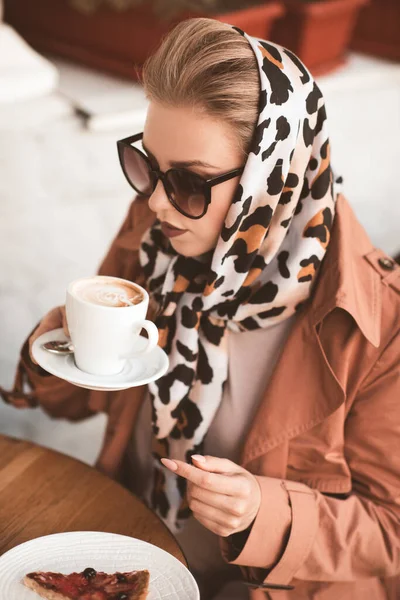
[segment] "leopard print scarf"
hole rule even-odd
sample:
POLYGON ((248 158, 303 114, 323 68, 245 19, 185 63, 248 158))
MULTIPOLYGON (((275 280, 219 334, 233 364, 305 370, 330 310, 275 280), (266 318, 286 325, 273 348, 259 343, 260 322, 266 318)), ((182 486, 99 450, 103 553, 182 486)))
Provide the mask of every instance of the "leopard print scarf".
POLYGON ((324 99, 312 76, 296 56, 280 46, 254 38, 235 28, 250 44, 257 59, 260 77, 260 107, 258 121, 244 171, 216 247, 209 257, 186 258, 175 253, 164 237, 157 222, 146 233, 142 241, 140 257, 150 293, 160 308, 156 323, 160 332, 160 344, 169 356, 170 364, 166 376, 148 386, 153 403, 154 459, 154 478, 148 500, 150 505, 174 532, 191 516, 185 498, 185 481, 163 467, 159 460, 163 456, 190 462, 192 454, 202 452, 205 437, 220 403, 228 369, 227 338, 228 330, 241 331, 270 327, 294 314, 310 295, 313 283, 329 242, 337 192, 333 180, 324 99))

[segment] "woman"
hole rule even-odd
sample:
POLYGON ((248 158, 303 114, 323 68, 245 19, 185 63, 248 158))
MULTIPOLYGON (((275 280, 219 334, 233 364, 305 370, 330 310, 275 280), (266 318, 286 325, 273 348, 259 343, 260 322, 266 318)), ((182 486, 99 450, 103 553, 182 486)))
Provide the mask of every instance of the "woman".
MULTIPOLYGON (((256 585, 253 598, 386 599, 389 582, 400 570, 400 534, 399 377, 400 268, 373 246, 341 194, 332 173, 324 98, 306 68, 291 52, 214 20, 194 19, 178 25, 144 67, 143 80, 150 102, 144 133, 119 142, 120 159, 126 178, 139 194, 99 272, 138 281, 150 291, 155 321, 160 331, 160 342, 170 357, 169 373, 151 386, 112 394, 84 391, 48 375, 30 361, 28 344, 24 347, 14 392, 8 398, 17 406, 41 404, 52 416, 79 419, 104 409, 109 413, 108 428, 97 466, 143 496, 177 536, 206 598, 247 598, 248 588, 238 582, 239 577, 256 585), (25 379, 33 389, 29 398, 21 394, 25 379)), ((30 340, 63 323, 63 309, 55 309, 45 318, 30 340)))

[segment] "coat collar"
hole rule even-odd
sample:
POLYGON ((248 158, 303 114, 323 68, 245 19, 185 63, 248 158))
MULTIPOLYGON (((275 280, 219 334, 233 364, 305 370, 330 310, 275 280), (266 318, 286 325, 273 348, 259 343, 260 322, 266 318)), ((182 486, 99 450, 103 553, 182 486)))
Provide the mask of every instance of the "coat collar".
POLYGON ((367 258, 374 248, 366 233, 343 196, 339 196, 337 203, 334 226, 330 243, 325 258, 323 262, 312 302, 311 311, 314 324, 318 324, 327 314, 337 307, 344 309, 352 316, 365 338, 377 348, 380 343, 381 317, 381 306, 380 275, 367 263, 367 258))

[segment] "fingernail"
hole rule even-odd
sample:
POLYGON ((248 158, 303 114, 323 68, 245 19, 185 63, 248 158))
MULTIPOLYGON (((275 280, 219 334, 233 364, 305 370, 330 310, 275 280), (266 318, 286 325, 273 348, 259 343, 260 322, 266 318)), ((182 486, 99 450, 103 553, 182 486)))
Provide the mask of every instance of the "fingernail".
POLYGON ((173 471, 175 471, 178 469, 178 465, 173 461, 169 459, 164 458, 160 459, 164 466, 173 471))
POLYGON ((192 459, 196 460, 196 461, 201 463, 205 463, 206 461, 205 457, 201 455, 192 455, 192 459))

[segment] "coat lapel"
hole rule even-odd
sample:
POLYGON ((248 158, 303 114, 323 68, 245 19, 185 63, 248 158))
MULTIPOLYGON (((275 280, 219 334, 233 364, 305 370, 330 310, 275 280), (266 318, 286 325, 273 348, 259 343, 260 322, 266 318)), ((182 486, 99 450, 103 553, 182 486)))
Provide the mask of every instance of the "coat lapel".
POLYGON ((349 313, 366 339, 375 346, 379 346, 380 316, 381 304, 379 275, 367 264, 366 257, 373 251, 373 246, 344 198, 339 197, 330 246, 323 262, 312 298, 303 308, 296 321, 271 377, 243 450, 241 464, 245 466, 258 459, 263 462, 263 471, 278 476, 285 476, 289 440, 316 426, 339 408, 346 398, 345 385, 326 357, 330 355, 329 349, 323 347, 318 334, 318 327, 325 317, 338 307, 349 313))
POLYGON ((245 465, 289 440, 315 426, 335 411, 345 401, 345 393, 329 364, 319 342, 317 333, 309 318, 299 318, 295 324, 271 378, 245 445, 241 463, 245 465))

